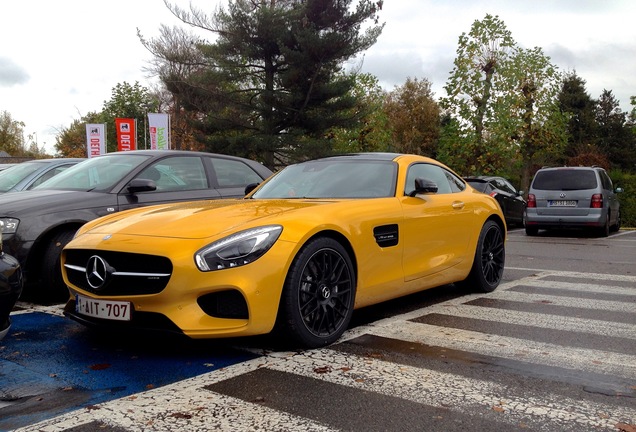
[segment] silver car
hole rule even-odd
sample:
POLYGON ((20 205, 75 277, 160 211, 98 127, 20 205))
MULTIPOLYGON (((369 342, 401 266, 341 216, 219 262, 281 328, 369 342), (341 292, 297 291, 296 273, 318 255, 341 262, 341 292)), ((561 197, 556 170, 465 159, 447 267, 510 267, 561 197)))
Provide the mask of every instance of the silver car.
POLYGON ((610 231, 617 231, 621 224, 619 200, 616 193, 623 192, 621 188, 614 189, 611 179, 604 169, 597 167, 558 167, 554 168, 541 168, 534 176, 528 195, 526 221, 526 235, 537 235, 539 229, 560 229, 569 228, 590 229, 605 237, 609 235, 610 231))

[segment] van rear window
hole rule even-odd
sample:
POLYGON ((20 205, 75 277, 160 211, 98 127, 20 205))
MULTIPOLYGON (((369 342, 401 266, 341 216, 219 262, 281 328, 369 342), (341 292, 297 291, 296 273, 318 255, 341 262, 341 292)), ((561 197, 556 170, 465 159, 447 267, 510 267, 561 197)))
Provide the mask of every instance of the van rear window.
POLYGON ((540 190, 576 190, 595 189, 597 186, 597 179, 594 171, 590 170, 576 170, 558 169, 560 170, 538 171, 532 184, 532 188, 540 190))

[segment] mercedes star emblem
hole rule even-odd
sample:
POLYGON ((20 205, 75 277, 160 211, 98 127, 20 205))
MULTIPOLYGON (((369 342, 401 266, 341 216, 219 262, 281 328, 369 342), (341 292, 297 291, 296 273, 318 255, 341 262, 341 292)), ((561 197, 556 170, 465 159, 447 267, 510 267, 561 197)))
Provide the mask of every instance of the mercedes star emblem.
POLYGON ((89 258, 86 269, 86 279, 90 287, 97 291, 104 287, 110 274, 110 269, 108 265, 104 259, 96 255, 94 255, 89 258))

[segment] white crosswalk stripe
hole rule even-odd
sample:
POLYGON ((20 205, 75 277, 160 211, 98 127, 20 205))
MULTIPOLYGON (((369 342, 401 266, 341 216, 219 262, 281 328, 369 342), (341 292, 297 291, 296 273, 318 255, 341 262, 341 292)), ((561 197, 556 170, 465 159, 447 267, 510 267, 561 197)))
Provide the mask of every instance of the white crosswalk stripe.
MULTIPOLYGON (((448 409, 466 416, 495 411, 505 414, 502 418, 512 426, 534 419, 540 424, 550 424, 551 430, 617 430, 617 425, 636 427, 636 405, 585 400, 534 389, 510 387, 508 383, 466 376, 349 353, 333 347, 303 352, 274 352, 255 359, 170 385, 77 411, 23 428, 18 431, 61 431, 94 422, 131 431, 152 430, 201 430, 329 431, 337 429, 328 424, 208 390, 204 387, 265 369, 400 399, 432 407, 443 405, 448 409)), ((553 330, 636 341, 636 323, 608 322, 601 320, 470 305, 465 303, 482 298, 620 313, 636 314, 635 301, 599 300, 577 297, 579 293, 624 296, 636 296, 636 290, 624 285, 636 282, 636 277, 536 270, 534 275, 502 285, 492 294, 464 296, 349 330, 339 343, 351 341, 363 335, 369 335, 541 366, 613 377, 636 385, 636 355, 599 349, 564 345, 557 342, 536 341, 515 337, 421 323, 412 320, 432 314, 460 319, 475 319, 498 325, 521 325, 541 331, 553 330), (573 295, 552 295, 511 289, 519 286, 563 290, 573 295), (572 278, 568 281, 552 279, 572 278)))

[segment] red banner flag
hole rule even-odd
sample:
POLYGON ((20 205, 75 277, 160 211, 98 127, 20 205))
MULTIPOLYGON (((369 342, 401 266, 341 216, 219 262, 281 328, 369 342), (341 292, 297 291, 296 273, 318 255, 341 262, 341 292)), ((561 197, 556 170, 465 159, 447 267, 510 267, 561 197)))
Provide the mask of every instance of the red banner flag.
POLYGON ((118 151, 127 151, 136 149, 136 134, 135 119, 117 118, 116 117, 115 122, 117 134, 117 139, 118 151))

